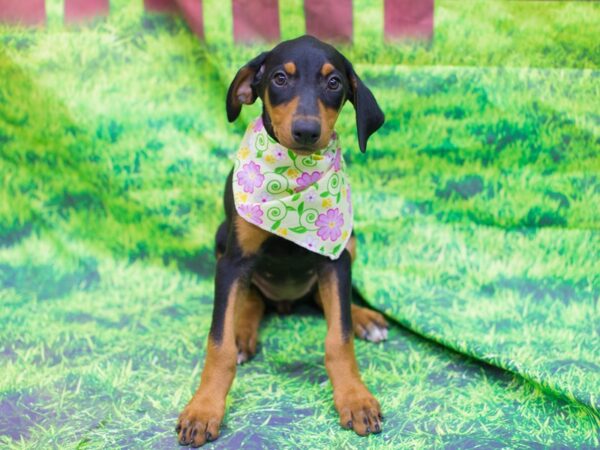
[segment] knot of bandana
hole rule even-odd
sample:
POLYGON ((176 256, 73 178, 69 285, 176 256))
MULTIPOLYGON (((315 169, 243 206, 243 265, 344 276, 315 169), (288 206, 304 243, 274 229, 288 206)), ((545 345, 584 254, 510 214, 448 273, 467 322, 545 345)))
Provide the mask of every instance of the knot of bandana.
POLYGON ((264 127, 261 116, 249 125, 235 159, 233 178, 233 190, 236 210, 243 219, 261 228, 293 242, 302 247, 336 260, 343 252, 352 230, 352 209, 350 187, 344 170, 345 166, 338 138, 335 132, 326 148, 307 156, 301 156, 280 145, 269 136, 264 127))

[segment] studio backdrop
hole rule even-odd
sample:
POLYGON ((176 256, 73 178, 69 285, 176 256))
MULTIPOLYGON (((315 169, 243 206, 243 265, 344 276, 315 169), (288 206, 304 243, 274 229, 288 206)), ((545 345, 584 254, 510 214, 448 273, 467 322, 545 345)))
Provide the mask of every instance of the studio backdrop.
POLYGON ((339 427, 323 362, 326 325, 318 310, 304 309, 291 316, 268 315, 261 329, 258 356, 238 369, 217 448, 394 448, 410 447, 487 448, 557 446, 584 448, 600 447, 600 47, 598 43, 600 3, 559 1, 347 0, 226 0, 0 0, 0 445, 12 448, 174 448, 176 417, 197 385, 210 325, 215 265, 214 235, 223 218, 223 186, 246 126, 260 113, 259 103, 244 109, 237 123, 226 122, 225 93, 238 68, 276 42, 308 33, 335 44, 351 62, 386 114, 386 124, 371 138, 365 155, 358 150, 353 108, 346 104, 337 126, 352 187, 358 255, 353 268, 354 287, 366 303, 389 316, 391 333, 384 344, 356 341, 356 353, 365 382, 380 401, 385 416, 384 433, 364 439, 339 427))

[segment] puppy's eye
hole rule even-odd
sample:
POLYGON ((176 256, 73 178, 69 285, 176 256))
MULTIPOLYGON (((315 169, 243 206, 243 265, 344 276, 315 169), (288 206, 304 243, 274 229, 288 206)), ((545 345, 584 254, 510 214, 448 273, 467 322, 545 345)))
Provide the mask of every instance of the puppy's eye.
POLYGON ((333 77, 328 80, 327 88, 331 90, 336 90, 340 88, 341 83, 340 79, 336 77, 333 77))
POLYGON ((284 86, 287 82, 287 76, 282 72, 277 72, 273 77, 273 79, 274 83, 278 86, 284 86))

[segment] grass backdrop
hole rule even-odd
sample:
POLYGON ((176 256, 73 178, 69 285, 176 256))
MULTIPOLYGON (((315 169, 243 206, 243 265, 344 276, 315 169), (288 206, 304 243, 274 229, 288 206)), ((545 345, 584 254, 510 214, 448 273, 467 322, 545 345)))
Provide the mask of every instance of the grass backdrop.
MULTIPOLYGON (((548 446, 599 447, 600 338, 599 314, 600 194, 599 49, 593 27, 600 19, 600 4, 573 2, 436 2, 435 41, 391 46, 382 42, 381 2, 355 1, 355 44, 342 48, 380 101, 388 122, 371 140, 366 156, 357 152, 352 108, 346 106, 338 125, 352 183, 359 248, 354 282, 368 301, 417 334, 393 325, 389 341, 380 345, 357 342, 357 353, 365 380, 381 402, 386 417, 384 433, 364 439, 339 429, 323 364, 324 321, 309 308, 292 317, 269 316, 262 329, 259 356, 237 372, 222 435, 214 447, 276 448, 522 447, 548 446)), ((15 448, 173 447, 175 417, 195 388, 202 365, 212 299, 214 233, 223 216, 221 198, 224 180, 247 121, 259 114, 258 105, 245 110, 238 124, 226 124, 224 94, 236 69, 267 46, 233 46, 230 9, 221 2, 205 1, 206 43, 199 43, 178 19, 142 13, 141 2, 112 1, 110 18, 79 28, 62 28, 62 1, 51 0, 48 29, 32 30, 0 26, 0 382, 0 443, 15 448)), ((283 39, 303 33, 302 1, 280 2, 283 39)))

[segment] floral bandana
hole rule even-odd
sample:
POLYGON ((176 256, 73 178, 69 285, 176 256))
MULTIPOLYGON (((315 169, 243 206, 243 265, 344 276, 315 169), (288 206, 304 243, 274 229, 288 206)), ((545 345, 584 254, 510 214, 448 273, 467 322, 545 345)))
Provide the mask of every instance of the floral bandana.
POLYGON ((300 156, 280 145, 269 136, 264 127, 261 116, 249 125, 235 159, 233 178, 233 189, 236 209, 239 215, 247 221, 261 228, 293 242, 300 246, 333 259, 337 259, 343 251, 352 231, 352 211, 350 187, 344 169, 345 165, 335 131, 327 147, 308 156, 300 156))

